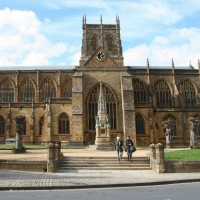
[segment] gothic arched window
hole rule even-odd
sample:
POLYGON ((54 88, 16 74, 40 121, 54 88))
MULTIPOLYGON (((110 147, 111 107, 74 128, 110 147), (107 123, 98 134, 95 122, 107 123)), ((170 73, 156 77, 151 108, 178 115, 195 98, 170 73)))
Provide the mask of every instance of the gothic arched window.
POLYGON ((0 102, 14 102, 14 89, 12 84, 10 80, 8 78, 6 79, 1 83, 0 94, 0 102))
POLYGON ((41 86, 40 95, 40 101, 44 101, 43 102, 48 98, 52 98, 56 97, 56 89, 54 83, 51 78, 48 78, 44 81, 43 82, 41 86))
POLYGON ((96 51, 97 47, 97 40, 95 35, 93 35, 91 39, 91 45, 92 51, 96 51))
POLYGON ((62 86, 62 97, 68 98, 72 98, 72 79, 70 78, 68 78, 64 83, 62 86))
POLYGON ((30 102, 34 101, 35 97, 35 91, 34 86, 32 82, 29 78, 26 78, 21 84, 19 90, 19 94, 20 96, 19 101, 24 102, 30 102))
POLYGON ((147 101, 147 90, 146 86, 143 82, 138 79, 134 79, 132 82, 134 93, 134 103, 146 103, 147 101))
POLYGON ((41 136, 43 134, 44 122, 44 116, 42 116, 39 121, 39 135, 41 136))
POLYGON ((3 117, 1 115, 0 117, 0 136, 5 135, 5 121, 3 117))
POLYGON ((179 87, 179 91, 181 95, 181 96, 184 101, 185 106, 190 107, 192 107, 196 105, 196 93, 194 85, 190 82, 192 81, 187 80, 183 81, 182 83, 180 83, 179 87))
POLYGON ((69 118, 66 113, 61 113, 63 114, 60 114, 58 122, 59 124, 59 134, 69 134, 70 133, 69 122, 69 118))
POLYGON ((145 133, 145 128, 144 117, 140 114, 137 113, 135 119, 136 117, 136 135, 144 135, 145 133))
POLYGON ((156 96, 156 103, 157 107, 171 107, 172 105, 172 97, 169 85, 168 84, 165 80, 160 80, 159 82, 158 80, 154 87, 155 88, 156 96))
POLYGON ((113 40, 111 35, 109 34, 107 34, 105 38, 106 40, 108 51, 112 51, 113 49, 113 40))
MULTIPOLYGON (((95 130, 95 117, 97 116, 98 106, 98 101, 100 89, 100 84, 98 84, 90 93, 88 97, 87 105, 88 121, 89 124, 88 125, 89 130, 95 130)), ((117 119, 116 114, 117 116, 116 109, 116 101, 112 92, 108 87, 103 84, 102 85, 104 93, 104 97, 105 97, 107 113, 109 117, 110 121, 110 126, 111 130, 116 130, 117 128, 117 119)))
MULTIPOLYGON (((175 117, 171 115, 167 115, 167 116, 163 118, 163 123, 164 121, 168 121, 170 118, 172 122, 171 124, 172 132, 172 136, 177 136, 176 129, 176 118, 175 117)), ((165 129, 164 132, 165 134, 165 129)))

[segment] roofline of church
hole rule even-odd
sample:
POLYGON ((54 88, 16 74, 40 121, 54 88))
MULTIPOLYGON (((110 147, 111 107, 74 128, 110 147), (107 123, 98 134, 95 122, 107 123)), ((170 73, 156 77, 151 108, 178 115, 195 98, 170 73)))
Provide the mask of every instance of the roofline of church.
MULTIPOLYGON (((76 69, 77 65, 71 65, 69 66, 65 65, 59 66, 61 65, 56 66, 52 65, 48 66, 21 66, 17 65, 15 66, 0 66, 0 71, 13 71, 17 70, 22 71, 41 70, 72 70, 76 69)), ((173 68, 170 66, 149 66, 149 70, 170 70, 173 68)), ((174 66, 174 69, 177 70, 198 70, 198 68, 194 68, 193 66, 174 66)), ((146 70, 147 68, 147 66, 140 66, 134 65, 136 66, 123 66, 124 68, 142 70, 146 70)))

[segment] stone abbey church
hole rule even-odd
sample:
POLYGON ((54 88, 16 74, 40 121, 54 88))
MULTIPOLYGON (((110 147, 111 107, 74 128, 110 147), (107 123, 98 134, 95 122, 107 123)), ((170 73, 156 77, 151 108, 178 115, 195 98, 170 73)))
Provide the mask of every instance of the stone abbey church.
POLYGON ((109 116, 110 130, 110 141, 113 142, 117 135, 124 139, 129 135, 137 146, 146 145, 159 142, 165 144, 165 139, 164 130, 162 122, 168 119, 173 119, 173 124, 172 141, 174 146, 178 146, 189 145, 189 137, 188 117, 200 118, 200 61, 197 70, 191 66, 185 67, 178 67, 174 65, 173 60, 171 66, 162 67, 150 66, 148 59, 145 66, 130 66, 124 66, 123 53, 120 35, 120 24, 119 17, 116 18, 116 24, 102 24, 102 18, 99 24, 86 24, 86 17, 83 17, 82 31, 82 39, 81 56, 79 66, 71 67, 66 66, 10 67, 7 69, 0 66, 0 142, 2 143, 11 138, 15 138, 15 128, 14 117, 22 115, 26 118, 23 124, 23 142, 32 144, 36 144, 60 141, 72 145, 95 144, 96 132, 96 124, 95 119, 97 115, 98 107, 98 101, 100 90, 100 85, 102 86, 105 100, 107 116, 109 116))

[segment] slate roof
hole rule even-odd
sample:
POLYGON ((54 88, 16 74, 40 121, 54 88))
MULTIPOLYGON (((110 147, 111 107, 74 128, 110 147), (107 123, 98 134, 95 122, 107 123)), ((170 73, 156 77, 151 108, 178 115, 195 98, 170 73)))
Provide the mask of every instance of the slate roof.
POLYGON ((0 70, 5 70, 5 71, 9 70, 13 71, 11 70, 64 70, 75 69, 75 66, 69 66, 64 65, 60 66, 0 66, 0 70))
MULTIPOLYGON (((193 70, 196 69, 192 66, 175 66, 174 69, 177 70, 193 70)), ((157 70, 161 69, 166 70, 171 70, 172 68, 172 66, 150 66, 149 69, 159 69, 157 70)), ((128 66, 132 69, 147 69, 147 66, 128 66)))

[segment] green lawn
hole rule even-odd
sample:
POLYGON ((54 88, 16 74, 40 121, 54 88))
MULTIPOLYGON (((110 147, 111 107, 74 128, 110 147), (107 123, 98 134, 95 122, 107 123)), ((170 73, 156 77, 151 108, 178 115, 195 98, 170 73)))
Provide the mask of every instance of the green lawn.
POLYGON ((165 152, 164 155, 165 160, 200 160, 200 149, 190 149, 192 150, 188 149, 190 150, 180 150, 169 152, 165 152))
MULTIPOLYGON (((28 149, 45 149, 48 148, 44 145, 25 145, 25 148, 28 149)), ((13 149, 11 148, 15 147, 15 145, 5 144, 0 144, 0 149, 13 149)))
MULTIPOLYGON (((44 145, 25 145, 25 148, 28 149, 45 149, 48 147, 44 145)), ((82 149, 86 147, 82 146, 72 146, 62 145, 61 148, 64 149, 82 149)), ((11 150, 14 146, 15 148, 15 145, 5 144, 0 144, 0 150, 2 149, 6 150, 5 149, 11 150)))

